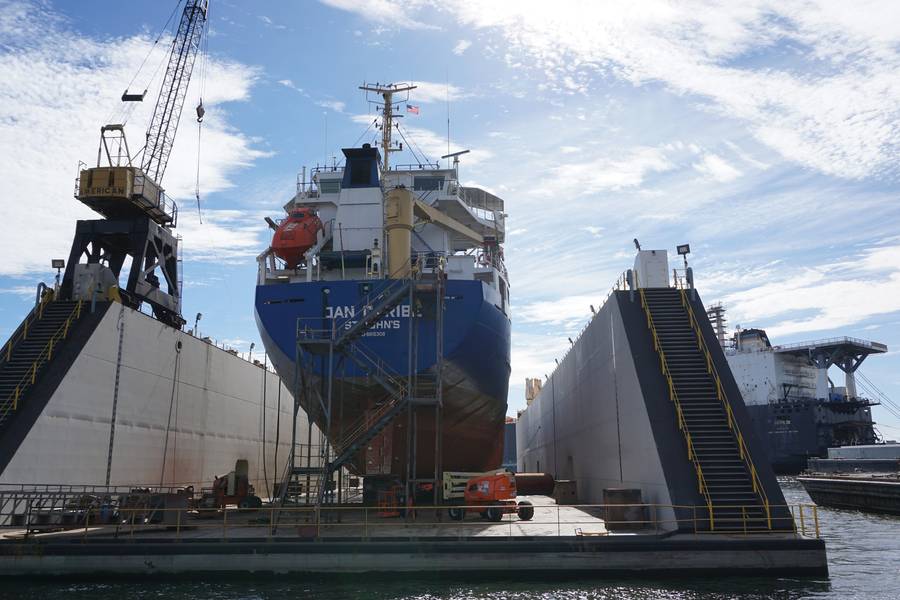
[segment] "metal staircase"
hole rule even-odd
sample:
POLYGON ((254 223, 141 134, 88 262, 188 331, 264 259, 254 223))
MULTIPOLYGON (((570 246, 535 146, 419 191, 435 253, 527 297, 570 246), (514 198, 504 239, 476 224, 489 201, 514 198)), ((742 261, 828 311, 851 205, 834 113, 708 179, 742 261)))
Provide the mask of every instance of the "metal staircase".
POLYGON ((712 531, 772 530, 771 509, 719 376, 688 298, 689 291, 672 288, 640 288, 640 297, 672 401, 675 405, 679 428, 685 437, 688 454, 697 476, 699 490, 707 505, 709 514, 708 528, 712 531))
MULTIPOLYGON (((353 363, 384 390, 384 395, 377 403, 375 409, 365 413, 356 421, 344 427, 340 439, 327 440, 318 465, 298 466, 296 451, 282 481, 280 505, 307 503, 318 506, 335 500, 328 493, 336 472, 352 460, 355 455, 404 412, 408 413, 410 424, 414 422, 417 408, 426 406, 435 408, 436 425, 439 431, 441 398, 441 367, 443 347, 443 265, 442 261, 431 279, 422 279, 417 269, 411 277, 389 281, 354 310, 351 317, 333 320, 330 330, 314 330, 298 322, 297 340, 298 354, 298 387, 296 402, 302 397, 307 398, 307 406, 323 412, 326 429, 330 429, 331 396, 335 354, 353 363), (405 375, 396 372, 358 340, 382 318, 405 301, 409 302, 410 356, 409 372, 405 375), (418 373, 417 356, 419 308, 423 298, 434 298, 437 351, 435 373, 418 373), (328 382, 324 396, 310 384, 311 370, 302 359, 303 354, 312 355, 328 355, 328 372, 321 375, 328 382), (305 488, 299 481, 304 478, 308 483, 305 488)), ((408 438, 408 447, 415 448, 415 437, 408 438)), ((415 426, 407 427, 408 435, 415 436, 415 426)), ((439 438, 435 447, 437 457, 440 451, 439 438)), ((414 473, 415 453, 413 449, 411 459, 414 473)), ((408 482, 415 483, 415 477, 407 475, 408 482)))
POLYGON ((64 301, 54 300, 54 294, 50 289, 41 294, 40 300, 2 348, 0 355, 0 427, 4 426, 28 398, 28 392, 36 383, 45 367, 51 363, 68 336, 73 325, 82 315, 82 301, 64 301))

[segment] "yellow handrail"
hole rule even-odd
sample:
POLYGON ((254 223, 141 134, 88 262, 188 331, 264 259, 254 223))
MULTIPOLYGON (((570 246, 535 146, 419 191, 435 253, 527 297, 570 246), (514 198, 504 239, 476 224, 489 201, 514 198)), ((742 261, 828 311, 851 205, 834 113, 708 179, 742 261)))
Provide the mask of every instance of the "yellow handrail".
POLYGON ((38 369, 52 358, 53 347, 67 337, 71 323, 81 317, 83 300, 78 301, 66 320, 50 338, 48 342, 34 360, 30 367, 0 408, 0 419, 4 418, 11 412, 17 410, 20 398, 29 385, 35 385, 38 369))
POLYGON ((717 397, 724 406, 726 413, 728 425, 735 436, 741 458, 750 472, 753 491, 759 496, 763 503, 767 518, 768 529, 772 529, 772 520, 770 506, 768 499, 750 455, 729 401, 724 392, 720 378, 692 307, 687 298, 686 290, 681 288, 680 292, 682 304, 688 313, 690 325, 698 341, 698 346, 705 355, 708 371, 714 378, 717 397))
POLYGON ((23 322, 11 336, 0 353, 0 360, 5 360, 7 363, 11 361, 13 354, 13 349, 18 340, 27 339, 29 326, 43 317, 44 308, 54 299, 54 290, 48 289, 42 296, 32 312, 27 316, 23 322))
POLYGON ((715 531, 712 499, 709 493, 702 469, 694 449, 692 438, 685 420, 682 408, 675 389, 674 382, 670 373, 662 346, 657 333, 643 288, 638 287, 641 300, 641 304, 646 316, 649 329, 653 340, 654 348, 660 358, 661 370, 667 381, 670 398, 675 407, 676 411, 678 426, 684 435, 687 447, 688 458, 694 466, 698 481, 699 491, 706 501, 709 517, 710 530, 715 531))

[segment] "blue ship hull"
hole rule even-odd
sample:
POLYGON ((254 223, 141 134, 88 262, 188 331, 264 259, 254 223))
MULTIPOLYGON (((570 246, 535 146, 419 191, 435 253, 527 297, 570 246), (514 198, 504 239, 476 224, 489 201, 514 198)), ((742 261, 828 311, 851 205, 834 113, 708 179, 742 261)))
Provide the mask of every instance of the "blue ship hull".
MULTIPOLYGON (((510 368, 510 319, 489 299, 487 284, 472 280, 447 280, 445 289, 443 399, 443 470, 484 471, 499 467, 502 461, 503 435, 510 368)), ((258 286, 256 292, 256 319, 266 350, 280 376, 291 386, 295 379, 296 338, 298 325, 316 330, 330 330, 334 318, 339 324, 352 317, 367 295, 388 283, 380 280, 353 280, 291 283, 258 286)), ((340 439, 341 428, 359 420, 385 398, 385 392, 352 361, 336 359, 334 370, 336 376, 331 439, 340 439)), ((407 374, 409 362, 409 305, 402 302, 356 341, 367 353, 378 357, 394 373, 407 374)), ((400 418, 354 461, 353 470, 359 474, 403 476, 406 466, 406 418, 400 418)), ((417 476, 427 476, 434 468, 434 425, 428 411, 423 411, 417 424, 417 476)), ((427 372, 434 369, 436 350, 434 321, 425 314, 418 322, 418 371, 427 372)), ((317 377, 328 370, 325 357, 306 356, 307 365, 317 377)), ((303 406, 322 429, 326 428, 314 407, 303 406)))

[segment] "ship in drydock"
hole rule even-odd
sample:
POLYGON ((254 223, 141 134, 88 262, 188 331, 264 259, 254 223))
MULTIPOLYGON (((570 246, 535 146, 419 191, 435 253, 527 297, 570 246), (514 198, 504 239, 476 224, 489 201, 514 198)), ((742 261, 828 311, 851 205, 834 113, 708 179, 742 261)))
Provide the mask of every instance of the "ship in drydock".
POLYGON ((285 205, 286 216, 280 221, 267 220, 274 231, 272 245, 260 256, 255 315, 263 342, 280 376, 293 387, 305 410, 327 434, 337 457, 331 464, 345 463, 352 472, 365 476, 365 484, 382 488, 396 482, 438 476, 440 471, 483 472, 501 466, 510 362, 509 285, 502 252, 505 214, 503 200, 482 189, 462 185, 459 179, 459 153, 443 157, 454 161, 448 168, 421 161, 411 166, 393 165, 389 158, 402 148, 390 139, 397 127, 396 112, 415 85, 365 85, 366 93, 374 94, 380 111, 381 148, 366 145, 344 149, 341 165, 312 169, 310 181, 299 184, 296 196, 285 205), (420 407, 414 416, 400 416, 404 394, 425 405, 424 396, 440 406, 440 415, 420 407), (411 394, 397 393, 405 381, 417 387, 411 394), (329 342, 330 351, 316 351, 316 340, 329 342), (373 427, 381 419, 384 428, 373 427))

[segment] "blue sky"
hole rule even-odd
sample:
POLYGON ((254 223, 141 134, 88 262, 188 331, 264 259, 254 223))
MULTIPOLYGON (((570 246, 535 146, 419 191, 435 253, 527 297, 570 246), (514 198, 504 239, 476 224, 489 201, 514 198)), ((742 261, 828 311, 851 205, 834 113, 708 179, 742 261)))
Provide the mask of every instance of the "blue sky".
MULTIPOLYGON (((513 291, 513 367, 509 413, 523 406, 523 379, 547 373, 568 342, 632 259, 632 237, 655 249, 690 241, 698 287, 706 302, 723 301, 732 325, 765 327, 776 343, 845 335, 874 339, 900 350, 900 185, 900 9, 895 2, 745 2, 726 8, 707 2, 577 3, 358 0, 225 2, 212 0, 209 68, 202 92, 207 111, 200 148, 203 224, 198 223, 194 195, 198 129, 190 115, 201 91, 194 80, 164 185, 180 200, 187 318, 202 311, 201 332, 245 351, 258 337, 252 315, 256 255, 268 245, 264 215, 276 216, 292 192, 299 169, 325 160, 361 136, 371 111, 356 87, 364 81, 417 81, 421 115, 405 117, 405 126, 431 159, 446 151, 447 92, 450 85, 451 149, 472 148, 461 165, 463 179, 493 191, 506 199, 509 231, 506 253, 513 291)), ((37 280, 50 280, 49 259, 67 256, 75 220, 93 215, 71 197, 77 163, 95 157, 99 126, 120 111, 119 100, 175 2, 1 2, 0 7, 0 166, 7 212, 0 225, 0 338, 9 334, 28 309, 37 280)), ((900 400, 897 350, 864 364, 861 370, 892 398, 900 400)), ((137 146, 149 116, 150 102, 127 120, 130 137, 137 146)), ((874 412, 886 438, 900 438, 900 422, 878 406, 874 412)), ((158 47, 134 85, 144 87, 163 54, 158 47)))

